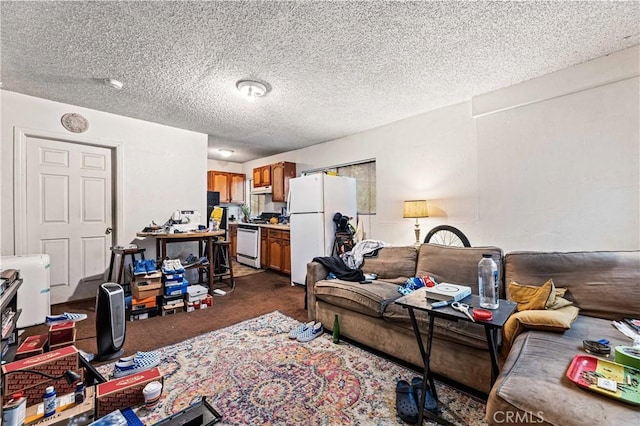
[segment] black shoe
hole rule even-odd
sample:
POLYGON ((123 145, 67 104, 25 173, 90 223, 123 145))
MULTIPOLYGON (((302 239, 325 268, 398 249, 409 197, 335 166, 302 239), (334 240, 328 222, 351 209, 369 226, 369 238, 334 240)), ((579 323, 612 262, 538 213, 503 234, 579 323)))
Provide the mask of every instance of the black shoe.
POLYGON ((404 421, 411 424, 416 424, 418 420, 418 406, 414 394, 412 386, 406 380, 401 380, 397 382, 396 391, 396 410, 399 417, 404 421))
MULTIPOLYGON (((440 413, 437 400, 434 398, 432 392, 427 384, 426 397, 424 403, 424 409, 438 416, 440 413)), ((412 386, 416 402, 416 404, 419 404, 422 392, 423 379, 419 377, 414 377, 412 380, 412 386)))

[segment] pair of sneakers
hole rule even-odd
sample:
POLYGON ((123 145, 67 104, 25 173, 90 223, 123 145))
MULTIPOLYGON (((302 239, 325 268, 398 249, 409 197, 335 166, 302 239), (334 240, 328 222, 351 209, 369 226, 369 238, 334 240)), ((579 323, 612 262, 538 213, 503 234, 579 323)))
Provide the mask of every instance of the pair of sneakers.
POLYGON ((301 325, 291 331, 288 336, 291 339, 295 339, 300 342, 306 342, 310 341, 323 334, 324 330, 321 322, 312 321, 301 325))
POLYGON ((184 259, 183 265, 188 266, 193 265, 197 263, 199 263, 199 258, 194 255, 193 253, 189 254, 185 260, 184 259))
POLYGON ((50 326, 56 324, 66 322, 74 322, 81 321, 87 319, 87 314, 77 313, 72 313, 64 312, 63 314, 57 315, 47 315, 45 321, 46 325, 50 326))
POLYGON ((154 350, 150 352, 138 352, 134 355, 127 357, 120 358, 118 362, 115 363, 113 375, 114 378, 118 378, 145 371, 155 367, 160 364, 160 354, 154 350))
POLYGON ((145 275, 149 273, 153 273, 157 272, 157 266, 155 261, 151 259, 141 259, 135 261, 134 266, 134 275, 145 275))
POLYGON ((166 274, 170 274, 183 273, 184 269, 180 260, 178 259, 165 259, 163 262, 162 271, 166 274))

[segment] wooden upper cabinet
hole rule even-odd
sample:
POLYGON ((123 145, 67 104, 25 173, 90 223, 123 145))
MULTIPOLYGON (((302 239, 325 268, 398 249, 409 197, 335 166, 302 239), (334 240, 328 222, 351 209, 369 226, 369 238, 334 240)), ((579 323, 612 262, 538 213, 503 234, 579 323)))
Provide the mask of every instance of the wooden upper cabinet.
POLYGON ((295 163, 285 162, 282 162, 271 165, 272 181, 272 202, 286 202, 289 189, 289 179, 296 177, 296 167, 295 163))
POLYGON ((243 204, 245 201, 245 175, 243 174, 214 171, 208 171, 207 177, 208 187, 208 191, 216 191, 220 193, 220 203, 236 203, 243 204))
POLYGON ((259 167, 253 169, 253 187, 256 188, 271 185, 271 164, 266 166, 259 167))
POLYGON ((230 197, 230 202, 233 203, 245 204, 245 174, 230 174, 230 181, 229 183, 230 187, 229 191, 230 197))

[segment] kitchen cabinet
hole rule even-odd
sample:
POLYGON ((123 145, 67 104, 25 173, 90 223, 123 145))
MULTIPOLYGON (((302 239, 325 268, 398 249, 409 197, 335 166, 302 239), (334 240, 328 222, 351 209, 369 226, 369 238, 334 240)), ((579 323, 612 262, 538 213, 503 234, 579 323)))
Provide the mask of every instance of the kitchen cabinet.
POLYGON ((286 202, 289 189, 289 179, 296 177, 296 167, 295 163, 285 162, 282 162, 271 165, 272 185, 272 202, 286 202))
POLYGON ((238 257, 237 256, 237 232, 238 228, 237 224, 229 224, 228 234, 230 245, 230 249, 229 247, 230 252, 229 255, 234 258, 238 257))
POLYGON ((272 181, 271 176, 271 164, 266 166, 259 167, 253 169, 253 187, 255 188, 267 186, 271 185, 272 181))
POLYGON ((261 267, 265 269, 269 267, 269 252, 268 235, 268 231, 266 228, 262 228, 260 233, 261 237, 260 242, 260 259, 261 267))
POLYGON ((220 193, 220 202, 224 203, 245 204, 245 184, 246 178, 244 174, 233 173, 217 171, 208 171, 207 177, 208 191, 216 191, 220 193))
POLYGON ((290 241, 290 232, 272 229, 268 229, 268 239, 267 243, 268 249, 268 261, 267 263, 269 268, 278 271, 288 274, 292 273, 291 272, 290 241))

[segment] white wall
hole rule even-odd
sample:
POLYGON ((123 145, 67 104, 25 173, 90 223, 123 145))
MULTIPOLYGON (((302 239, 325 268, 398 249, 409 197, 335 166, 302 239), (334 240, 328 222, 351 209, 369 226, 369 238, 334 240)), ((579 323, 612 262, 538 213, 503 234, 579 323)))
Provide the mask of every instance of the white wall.
POLYGON ((615 250, 640 249, 640 104, 638 46, 485 95, 464 103, 444 108, 354 135, 311 147, 245 163, 244 170, 248 175, 254 167, 281 161, 296 162, 298 171, 375 158, 377 167, 377 214, 368 229, 367 238, 380 239, 396 246, 414 242, 413 220, 402 218, 403 200, 427 198, 431 217, 421 220, 422 237, 435 225, 448 224, 458 227, 468 236, 473 246, 496 245, 506 250, 615 250))
MULTIPOLYGON (((121 192, 122 202, 116 214, 122 219, 116 243, 122 244, 134 241, 135 233, 141 230, 153 220, 160 224, 164 223, 177 208, 194 209, 206 212, 207 135, 93 110, 10 92, 2 90, 0 94, 1 119, 0 128, 1 178, 1 241, 2 255, 14 255, 13 208, 13 133, 15 127, 30 129, 58 134, 62 137, 68 136, 83 137, 91 141, 109 140, 119 142, 123 153, 121 192), (79 135, 70 134, 60 125, 60 117, 67 112, 77 112, 89 120, 89 130, 79 135)), ((148 241, 142 244, 149 252, 147 257, 152 258, 156 245, 148 241)))

